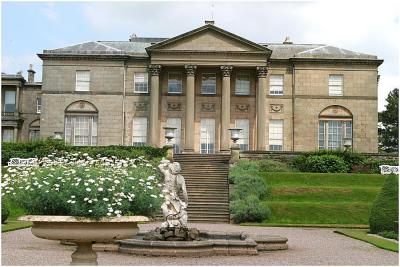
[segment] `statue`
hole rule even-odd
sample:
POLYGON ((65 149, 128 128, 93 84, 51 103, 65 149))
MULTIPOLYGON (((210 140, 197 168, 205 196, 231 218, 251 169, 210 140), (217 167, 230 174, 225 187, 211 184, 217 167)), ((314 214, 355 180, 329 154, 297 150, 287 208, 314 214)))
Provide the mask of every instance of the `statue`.
POLYGON ((161 227, 166 228, 187 228, 187 214, 188 198, 185 181, 183 176, 179 174, 181 170, 180 164, 177 162, 173 162, 173 163, 168 160, 163 159, 158 167, 164 177, 164 185, 163 192, 165 200, 161 206, 165 222, 162 223, 161 227), (182 193, 183 200, 179 197, 179 193, 182 193))

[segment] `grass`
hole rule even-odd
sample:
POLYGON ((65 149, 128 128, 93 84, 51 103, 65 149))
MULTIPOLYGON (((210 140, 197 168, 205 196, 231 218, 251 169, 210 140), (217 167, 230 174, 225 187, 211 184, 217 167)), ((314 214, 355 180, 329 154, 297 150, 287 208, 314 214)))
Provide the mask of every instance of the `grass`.
POLYGON ((360 225, 363 227, 368 225, 370 212, 373 202, 384 182, 384 177, 377 174, 358 174, 336 173, 312 173, 266 172, 262 174, 268 186, 269 196, 262 201, 263 204, 268 205, 271 210, 272 216, 267 220, 259 224, 265 226, 289 224, 290 225, 327 225, 328 227, 332 225, 360 225))
POLYGON ((333 231, 336 233, 340 234, 369 243, 379 248, 396 252, 400 251, 399 250, 399 246, 396 242, 388 240, 374 236, 368 235, 368 234, 367 230, 344 229, 333 231))
POLYGON ((26 212, 22 209, 16 205, 8 202, 8 206, 10 211, 10 215, 6 221, 6 224, 2 224, 2 232, 7 232, 25 228, 31 227, 32 223, 28 222, 18 221, 17 218, 21 216, 26 214, 26 212))

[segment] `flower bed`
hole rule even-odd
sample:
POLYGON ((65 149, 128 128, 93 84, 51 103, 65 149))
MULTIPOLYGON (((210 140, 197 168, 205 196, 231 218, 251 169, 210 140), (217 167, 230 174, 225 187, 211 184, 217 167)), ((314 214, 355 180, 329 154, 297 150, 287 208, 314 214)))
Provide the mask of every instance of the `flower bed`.
POLYGON ((87 153, 66 153, 62 156, 52 154, 39 160, 38 166, 22 167, 4 167, 2 181, 2 197, 15 203, 26 210, 31 215, 66 215, 98 219, 102 217, 107 217, 129 215, 150 215, 160 207, 161 197, 161 178, 152 162, 140 157, 133 159, 118 159, 114 157, 103 157, 99 155, 93 158, 87 153))

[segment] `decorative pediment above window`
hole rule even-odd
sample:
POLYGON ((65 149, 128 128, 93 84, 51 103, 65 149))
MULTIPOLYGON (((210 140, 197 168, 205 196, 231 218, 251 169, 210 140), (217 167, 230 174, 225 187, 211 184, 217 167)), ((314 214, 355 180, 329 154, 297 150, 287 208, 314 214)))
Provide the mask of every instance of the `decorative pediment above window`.
POLYGON ((250 105, 248 104, 236 104, 235 109, 236 112, 248 112, 249 110, 250 105))
POLYGON ((330 106, 321 111, 321 112, 319 115, 320 118, 330 118, 334 117, 343 118, 352 118, 353 116, 351 112, 346 108, 341 106, 335 105, 331 105, 333 106, 330 106))
POLYGON ((147 109, 148 103, 146 102, 134 102, 134 110, 137 111, 147 111, 147 109))
POLYGON ((283 104, 270 104, 270 113, 282 113, 283 111, 283 104))
POLYGON ((206 112, 215 112, 215 104, 213 103, 202 103, 201 106, 201 111, 206 112))
POLYGON ((71 103, 65 110, 65 112, 84 112, 97 113, 98 111, 96 107, 92 104, 89 102, 82 100, 71 103))
POLYGON ((160 52, 162 51, 167 52, 171 51, 204 52, 210 51, 211 52, 252 52, 250 53, 258 52, 266 54, 271 54, 271 50, 263 46, 231 33, 208 23, 207 25, 200 27, 188 32, 166 40, 146 48, 147 52, 151 53, 154 51, 160 52))
POLYGON ((181 111, 182 107, 181 103, 179 102, 168 102, 167 105, 167 110, 170 111, 181 111))

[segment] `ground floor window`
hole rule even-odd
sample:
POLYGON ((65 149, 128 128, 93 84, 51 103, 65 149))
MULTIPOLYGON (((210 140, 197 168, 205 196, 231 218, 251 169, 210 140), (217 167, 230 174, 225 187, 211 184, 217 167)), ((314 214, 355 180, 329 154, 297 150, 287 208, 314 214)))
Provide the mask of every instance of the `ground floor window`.
POLYGON ((98 120, 96 115, 66 115, 65 120, 65 140, 66 142, 75 146, 97 146, 97 121, 98 120))
POLYGON ((269 123, 269 150, 274 151, 279 151, 283 150, 283 120, 270 120, 269 123))
POLYGON ((319 120, 319 149, 327 149, 332 150, 339 149, 343 148, 343 140, 346 138, 352 139, 352 120, 319 120))
POLYGON ((249 120, 247 119, 238 119, 236 120, 235 121, 235 128, 239 128, 243 130, 240 131, 240 138, 237 142, 240 148, 240 150, 249 150, 249 120))
POLYGON ((38 129, 30 129, 29 132, 29 141, 33 141, 41 139, 40 138, 40 130, 38 129))
POLYGON ((200 132, 200 153, 205 154, 210 154, 214 153, 215 145, 215 120, 213 119, 201 119, 200 132))
POLYGON ((14 128, 10 127, 3 127, 2 130, 2 142, 14 142, 14 128))
POLYGON ((175 137, 174 138, 172 141, 172 142, 174 149, 174 153, 180 153, 181 149, 181 118, 167 118, 166 125, 168 127, 172 127, 176 128, 174 132, 175 137))
POLYGON ((133 118, 132 131, 132 145, 135 146, 145 146, 147 143, 147 117, 135 117, 133 118))

